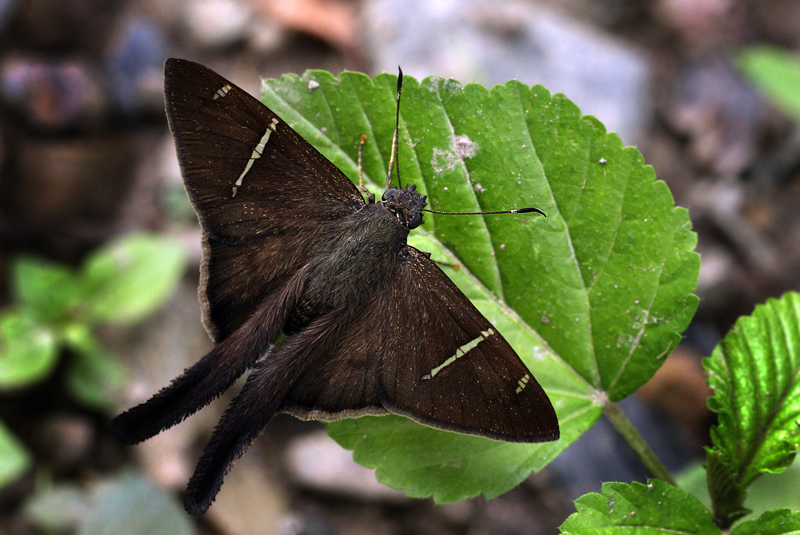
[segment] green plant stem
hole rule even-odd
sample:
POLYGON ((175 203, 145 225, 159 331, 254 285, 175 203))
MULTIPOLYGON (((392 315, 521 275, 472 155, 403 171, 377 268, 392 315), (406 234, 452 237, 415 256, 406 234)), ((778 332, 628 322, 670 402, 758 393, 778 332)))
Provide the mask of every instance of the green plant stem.
POLYGON ((707 449, 707 480, 709 495, 712 501, 712 510, 715 522, 721 529, 727 529, 737 520, 751 512, 744 505, 749 483, 743 483, 739 480, 740 474, 730 463, 726 462, 725 456, 717 449, 707 449))
POLYGON ((677 485, 674 479, 636 429, 616 404, 611 402, 604 403, 603 411, 606 416, 619 433, 623 436, 653 477, 667 482, 677 487, 677 485))

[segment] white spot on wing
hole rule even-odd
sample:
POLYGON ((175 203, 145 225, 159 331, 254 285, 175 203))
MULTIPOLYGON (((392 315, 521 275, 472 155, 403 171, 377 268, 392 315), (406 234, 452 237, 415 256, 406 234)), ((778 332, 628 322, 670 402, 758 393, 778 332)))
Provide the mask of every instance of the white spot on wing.
POLYGON ((276 131, 276 126, 279 122, 277 119, 273 118, 267 130, 253 150, 244 170, 238 178, 233 187, 232 197, 236 196, 238 189, 242 184, 245 176, 252 167, 256 160, 260 158, 267 143, 272 133, 276 131))
POLYGON ((230 84, 225 84, 224 86, 216 91, 213 97, 213 100, 217 100, 219 98, 225 97, 232 88, 230 84))
POLYGON ((527 385, 527 384, 530 379, 530 375, 526 373, 518 382, 518 386, 516 390, 517 394, 521 393, 527 385))
POLYGON ((458 359, 464 356, 479 344, 495 333, 494 329, 491 328, 485 331, 481 331, 480 336, 470 341, 456 349, 456 353, 450 357, 437 367, 431 369, 430 373, 422 376, 423 380, 431 379, 443 369, 453 363, 458 359))

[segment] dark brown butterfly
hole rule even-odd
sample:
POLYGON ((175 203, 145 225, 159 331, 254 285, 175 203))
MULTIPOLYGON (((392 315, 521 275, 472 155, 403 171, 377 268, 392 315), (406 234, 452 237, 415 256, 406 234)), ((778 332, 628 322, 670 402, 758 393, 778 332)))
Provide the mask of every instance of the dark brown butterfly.
POLYGON ((193 515, 203 514, 213 501, 228 470, 277 412, 286 412, 303 419, 334 420, 368 414, 396 413, 437 428, 516 442, 543 442, 559 438, 558 421, 548 397, 507 342, 427 255, 407 245, 408 230, 421 224, 425 198, 412 187, 386 190, 380 202, 367 202, 348 178, 266 106, 208 68, 186 60, 169 59, 165 67, 166 111, 175 140, 186 187, 204 232, 200 293, 204 323, 216 345, 211 351, 152 398, 115 418, 113 432, 126 444, 136 444, 183 420, 226 390, 242 373, 249 372, 245 385, 217 425, 184 494, 184 507, 193 515))

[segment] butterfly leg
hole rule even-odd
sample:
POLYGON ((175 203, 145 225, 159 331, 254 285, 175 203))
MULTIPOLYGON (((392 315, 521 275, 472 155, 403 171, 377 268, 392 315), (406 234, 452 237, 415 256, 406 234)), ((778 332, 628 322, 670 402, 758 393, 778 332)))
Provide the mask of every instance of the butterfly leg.
POLYGON ((461 268, 461 264, 455 263, 445 262, 433 259, 431 259, 433 262, 440 266, 450 268, 454 270, 458 270, 461 268))
POLYGON ((367 201, 370 205, 375 203, 375 195, 366 188, 363 183, 363 177, 362 158, 363 148, 367 138, 366 134, 362 134, 360 140, 358 155, 358 160, 359 182, 357 188, 362 194, 367 196, 367 201))

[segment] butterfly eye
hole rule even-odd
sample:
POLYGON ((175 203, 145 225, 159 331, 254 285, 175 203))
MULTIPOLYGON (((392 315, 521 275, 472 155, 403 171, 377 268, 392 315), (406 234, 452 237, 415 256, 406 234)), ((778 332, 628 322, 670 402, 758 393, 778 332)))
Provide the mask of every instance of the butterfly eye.
POLYGON ((399 190, 394 188, 389 189, 385 190, 382 196, 382 201, 385 201, 392 198, 396 197, 399 192, 399 190))
POLYGON ((421 224, 422 224, 422 215, 420 212, 416 212, 411 218, 408 224, 409 229, 413 229, 417 227, 421 224))

